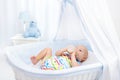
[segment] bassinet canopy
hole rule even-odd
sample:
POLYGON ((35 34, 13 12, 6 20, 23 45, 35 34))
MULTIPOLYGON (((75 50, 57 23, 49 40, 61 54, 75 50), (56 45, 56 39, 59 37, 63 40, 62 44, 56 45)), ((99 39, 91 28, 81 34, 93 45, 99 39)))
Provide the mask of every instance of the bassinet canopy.
POLYGON ((103 77, 100 78, 103 80, 119 80, 119 68, 118 61, 119 63, 118 57, 119 45, 117 45, 119 42, 115 32, 114 26, 110 17, 109 13, 107 9, 107 4, 105 4, 105 0, 91 0, 93 1, 87 0, 82 1, 80 0, 73 0, 70 2, 69 2, 70 0, 68 0, 68 3, 66 3, 66 0, 65 0, 64 4, 64 8, 62 8, 63 10, 62 9, 60 20, 61 24, 63 23, 64 24, 62 26, 58 27, 59 32, 61 27, 61 33, 60 33, 56 34, 60 36, 57 37, 60 38, 62 33, 63 33, 62 37, 64 37, 66 32, 67 32, 67 38, 67 39, 84 38, 88 39, 89 43, 90 42, 94 52, 98 58, 103 64, 104 65, 103 72, 103 77), (66 18, 62 20, 64 21, 62 22, 62 21, 61 17, 66 18), (64 29, 67 27, 67 31, 64 29), (73 17, 70 16, 74 15, 74 19, 73 17), (64 17, 62 15, 63 12, 64 16, 64 17), (65 33, 62 32, 65 30, 65 33), (65 8, 66 6, 66 10, 65 8), (76 16, 75 14, 76 12, 76 16), (71 17, 71 19, 69 18, 71 17), (77 22, 78 20, 78 24, 77 22), (67 22, 69 23, 66 23, 67 22), (80 31, 81 30, 83 31, 80 31))
MULTIPOLYGON (((44 0, 43 4, 45 9, 45 13, 43 18, 39 19, 37 18, 37 21, 40 22, 40 27, 41 33, 42 31, 42 36, 47 38, 49 40, 53 40, 51 41, 64 39, 73 40, 87 39, 89 42, 92 48, 92 49, 99 60, 100 60, 104 67, 103 68, 103 74, 101 78, 101 80, 120 80, 120 65, 119 67, 120 62, 119 58, 120 56, 119 51, 120 49, 119 40, 114 28, 114 24, 113 23, 107 7, 106 1, 104 0, 44 0), (43 26, 45 27, 41 27, 41 26, 43 26), (44 17, 44 21, 43 20, 44 17), (46 28, 47 26, 47 30, 46 28)), ((42 14, 39 16, 43 16, 42 14)), ((31 11, 30 11, 31 13, 33 12, 31 11)))

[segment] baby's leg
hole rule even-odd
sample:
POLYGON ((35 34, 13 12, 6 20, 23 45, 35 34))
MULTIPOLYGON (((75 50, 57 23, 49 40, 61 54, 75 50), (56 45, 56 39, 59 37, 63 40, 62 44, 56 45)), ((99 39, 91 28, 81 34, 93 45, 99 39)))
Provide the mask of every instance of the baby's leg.
POLYGON ((32 63, 35 64, 40 60, 46 60, 44 59, 48 56, 52 56, 52 52, 51 48, 47 48, 43 49, 41 52, 40 50, 40 54, 39 52, 37 56, 32 56, 31 59, 32 63))
POLYGON ((46 49, 46 54, 44 54, 44 57, 42 59, 42 63, 47 59, 52 56, 52 49, 50 48, 46 48, 47 50, 46 49))

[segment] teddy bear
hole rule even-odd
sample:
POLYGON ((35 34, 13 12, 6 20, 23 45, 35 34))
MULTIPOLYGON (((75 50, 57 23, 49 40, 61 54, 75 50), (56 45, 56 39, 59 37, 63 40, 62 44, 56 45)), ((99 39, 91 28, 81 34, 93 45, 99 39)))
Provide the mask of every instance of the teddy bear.
POLYGON ((41 34, 37 26, 36 22, 32 21, 28 24, 30 25, 28 26, 23 34, 24 38, 32 37, 37 38, 41 36, 41 34))

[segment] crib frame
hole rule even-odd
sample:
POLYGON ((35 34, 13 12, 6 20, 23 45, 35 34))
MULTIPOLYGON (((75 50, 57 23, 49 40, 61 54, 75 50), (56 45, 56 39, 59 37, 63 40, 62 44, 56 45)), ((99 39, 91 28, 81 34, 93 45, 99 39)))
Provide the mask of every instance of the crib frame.
POLYGON ((10 47, 6 48, 6 52, 7 60, 11 66, 15 74, 15 76, 16 80, 99 80, 100 76, 101 78, 103 68, 102 64, 99 62, 98 62, 88 65, 76 67, 62 70, 48 71, 41 70, 35 69, 34 68, 31 72, 31 67, 30 67, 27 65, 23 63, 19 60, 18 59, 15 63, 16 58, 15 57, 17 56, 12 56, 12 54, 15 55, 17 55, 12 53, 15 53, 14 49, 16 49, 16 51, 19 51, 19 49, 24 47, 26 50, 27 51, 29 46, 31 46, 35 48, 36 47, 37 49, 37 46, 41 44, 41 45, 45 43, 32 43, 30 44, 23 45, 13 46, 15 47, 10 47), (25 67, 20 66, 22 65, 25 67), (19 61, 19 65, 18 63, 19 61))

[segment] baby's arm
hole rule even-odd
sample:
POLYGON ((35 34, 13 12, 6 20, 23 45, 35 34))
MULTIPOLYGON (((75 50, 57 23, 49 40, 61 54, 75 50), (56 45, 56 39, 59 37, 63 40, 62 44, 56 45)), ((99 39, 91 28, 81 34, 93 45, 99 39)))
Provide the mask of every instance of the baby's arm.
POLYGON ((72 67, 80 66, 79 65, 77 61, 76 62, 75 52, 74 52, 72 53, 71 54, 71 63, 72 67))
POLYGON ((70 45, 66 47, 68 53, 69 51, 70 55, 72 53, 75 51, 75 46, 71 45, 70 45))
POLYGON ((70 45, 65 48, 61 49, 56 52, 56 56, 60 56, 64 55, 64 52, 67 52, 71 54, 72 53, 75 51, 75 47, 72 45, 70 45))
POLYGON ((62 48, 64 49, 61 49, 57 51, 56 52, 56 56, 61 56, 65 54, 63 53, 67 51, 67 48, 62 48))

